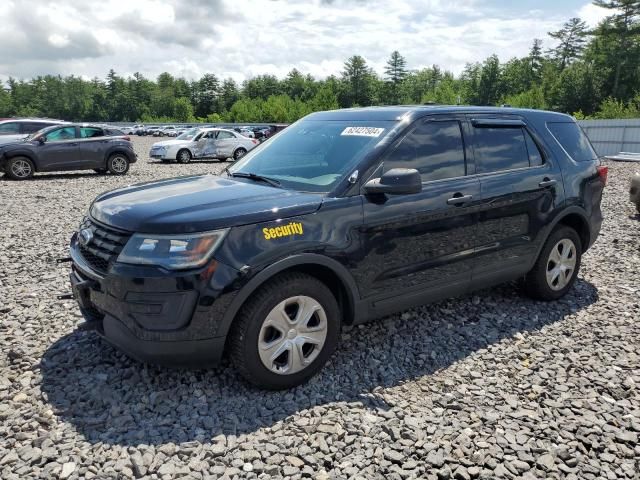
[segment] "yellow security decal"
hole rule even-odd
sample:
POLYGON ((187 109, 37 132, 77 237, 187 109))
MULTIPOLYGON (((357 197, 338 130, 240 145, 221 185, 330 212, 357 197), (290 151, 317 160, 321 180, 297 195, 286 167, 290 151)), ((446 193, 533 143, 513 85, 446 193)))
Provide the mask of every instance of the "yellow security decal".
POLYGON ((272 228, 263 228, 262 231, 266 240, 284 237, 299 235, 303 235, 303 225, 299 222, 290 222, 288 224, 272 228))

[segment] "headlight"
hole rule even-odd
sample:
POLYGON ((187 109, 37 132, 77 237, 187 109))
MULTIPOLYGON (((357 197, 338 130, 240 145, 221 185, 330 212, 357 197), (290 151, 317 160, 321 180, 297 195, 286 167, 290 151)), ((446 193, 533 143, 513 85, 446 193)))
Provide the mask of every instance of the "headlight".
POLYGON ((174 235, 163 235, 135 234, 131 237, 118 257, 118 262, 132 264, 154 265, 172 269, 181 269, 196 268, 202 266, 222 241, 229 229, 214 231, 194 234, 174 235))

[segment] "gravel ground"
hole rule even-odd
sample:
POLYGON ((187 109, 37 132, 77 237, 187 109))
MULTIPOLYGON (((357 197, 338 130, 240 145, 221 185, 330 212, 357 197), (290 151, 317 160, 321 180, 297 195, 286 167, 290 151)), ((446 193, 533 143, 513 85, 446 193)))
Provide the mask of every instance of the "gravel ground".
POLYGON ((102 176, 91 173, 38 175, 33 181, 16 182, 0 179, 1 228, 0 237, 0 475, 1 479, 49 478, 349 478, 432 479, 515 478, 640 479, 640 222, 627 198, 628 181, 637 164, 611 164, 604 204, 606 219, 599 241, 585 257, 582 272, 574 290, 558 303, 541 303, 525 299, 514 284, 408 311, 364 326, 344 330, 341 347, 327 367, 308 384, 287 392, 268 393, 248 387, 227 364, 210 371, 180 371, 144 366, 126 358, 93 334, 73 331, 80 318, 75 302, 56 300, 55 294, 68 292, 67 265, 57 265, 54 260, 65 255, 69 239, 96 193, 128 184, 179 175, 220 171, 223 164, 200 162, 184 165, 165 165, 149 161, 146 154, 153 139, 134 138, 141 159, 126 177, 102 176))

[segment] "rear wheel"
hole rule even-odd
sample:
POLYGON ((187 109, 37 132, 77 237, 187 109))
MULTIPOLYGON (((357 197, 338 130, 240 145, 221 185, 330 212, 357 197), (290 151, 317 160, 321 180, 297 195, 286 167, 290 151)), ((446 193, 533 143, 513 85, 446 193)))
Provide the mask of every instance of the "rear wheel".
POLYGON ((24 180, 29 178, 33 176, 35 169, 33 162, 29 158, 22 156, 16 156, 8 161, 7 165, 6 172, 9 177, 14 180, 24 180))
POLYGON ((581 263, 582 246, 580 238, 574 229, 564 226, 560 226, 553 231, 547 240, 533 268, 525 277, 525 288, 527 293, 534 298, 548 301, 558 299, 565 295, 575 282, 581 263))
POLYGON ((290 273, 274 278, 258 290, 244 306, 234 324, 230 339, 230 353, 232 361, 241 374, 250 382, 259 387, 273 390, 291 388, 305 382, 322 368, 337 346, 339 338, 341 315, 336 299, 326 285, 315 278, 304 274, 290 273))
POLYGON ((243 157, 247 152, 248 151, 244 148, 239 148, 234 152, 233 157, 234 158, 232 159, 237 160, 243 157))
POLYGON ((191 154, 189 150, 183 149, 184 150, 180 150, 177 154, 177 159, 179 163, 181 163, 185 164, 190 162, 192 158, 191 154))
POLYGON ((115 153, 108 158, 107 164, 107 168, 109 172, 115 175, 123 175, 127 173, 129 169, 129 161, 127 157, 123 154, 119 153, 115 153))

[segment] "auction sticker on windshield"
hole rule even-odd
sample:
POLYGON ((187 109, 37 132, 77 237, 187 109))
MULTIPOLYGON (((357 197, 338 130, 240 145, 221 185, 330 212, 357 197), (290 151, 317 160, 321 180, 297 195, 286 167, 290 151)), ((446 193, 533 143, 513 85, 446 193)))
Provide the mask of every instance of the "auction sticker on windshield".
POLYGON ((383 132, 385 128, 371 127, 358 127, 352 126, 354 127, 347 127, 342 131, 341 136, 356 136, 379 137, 383 132))

